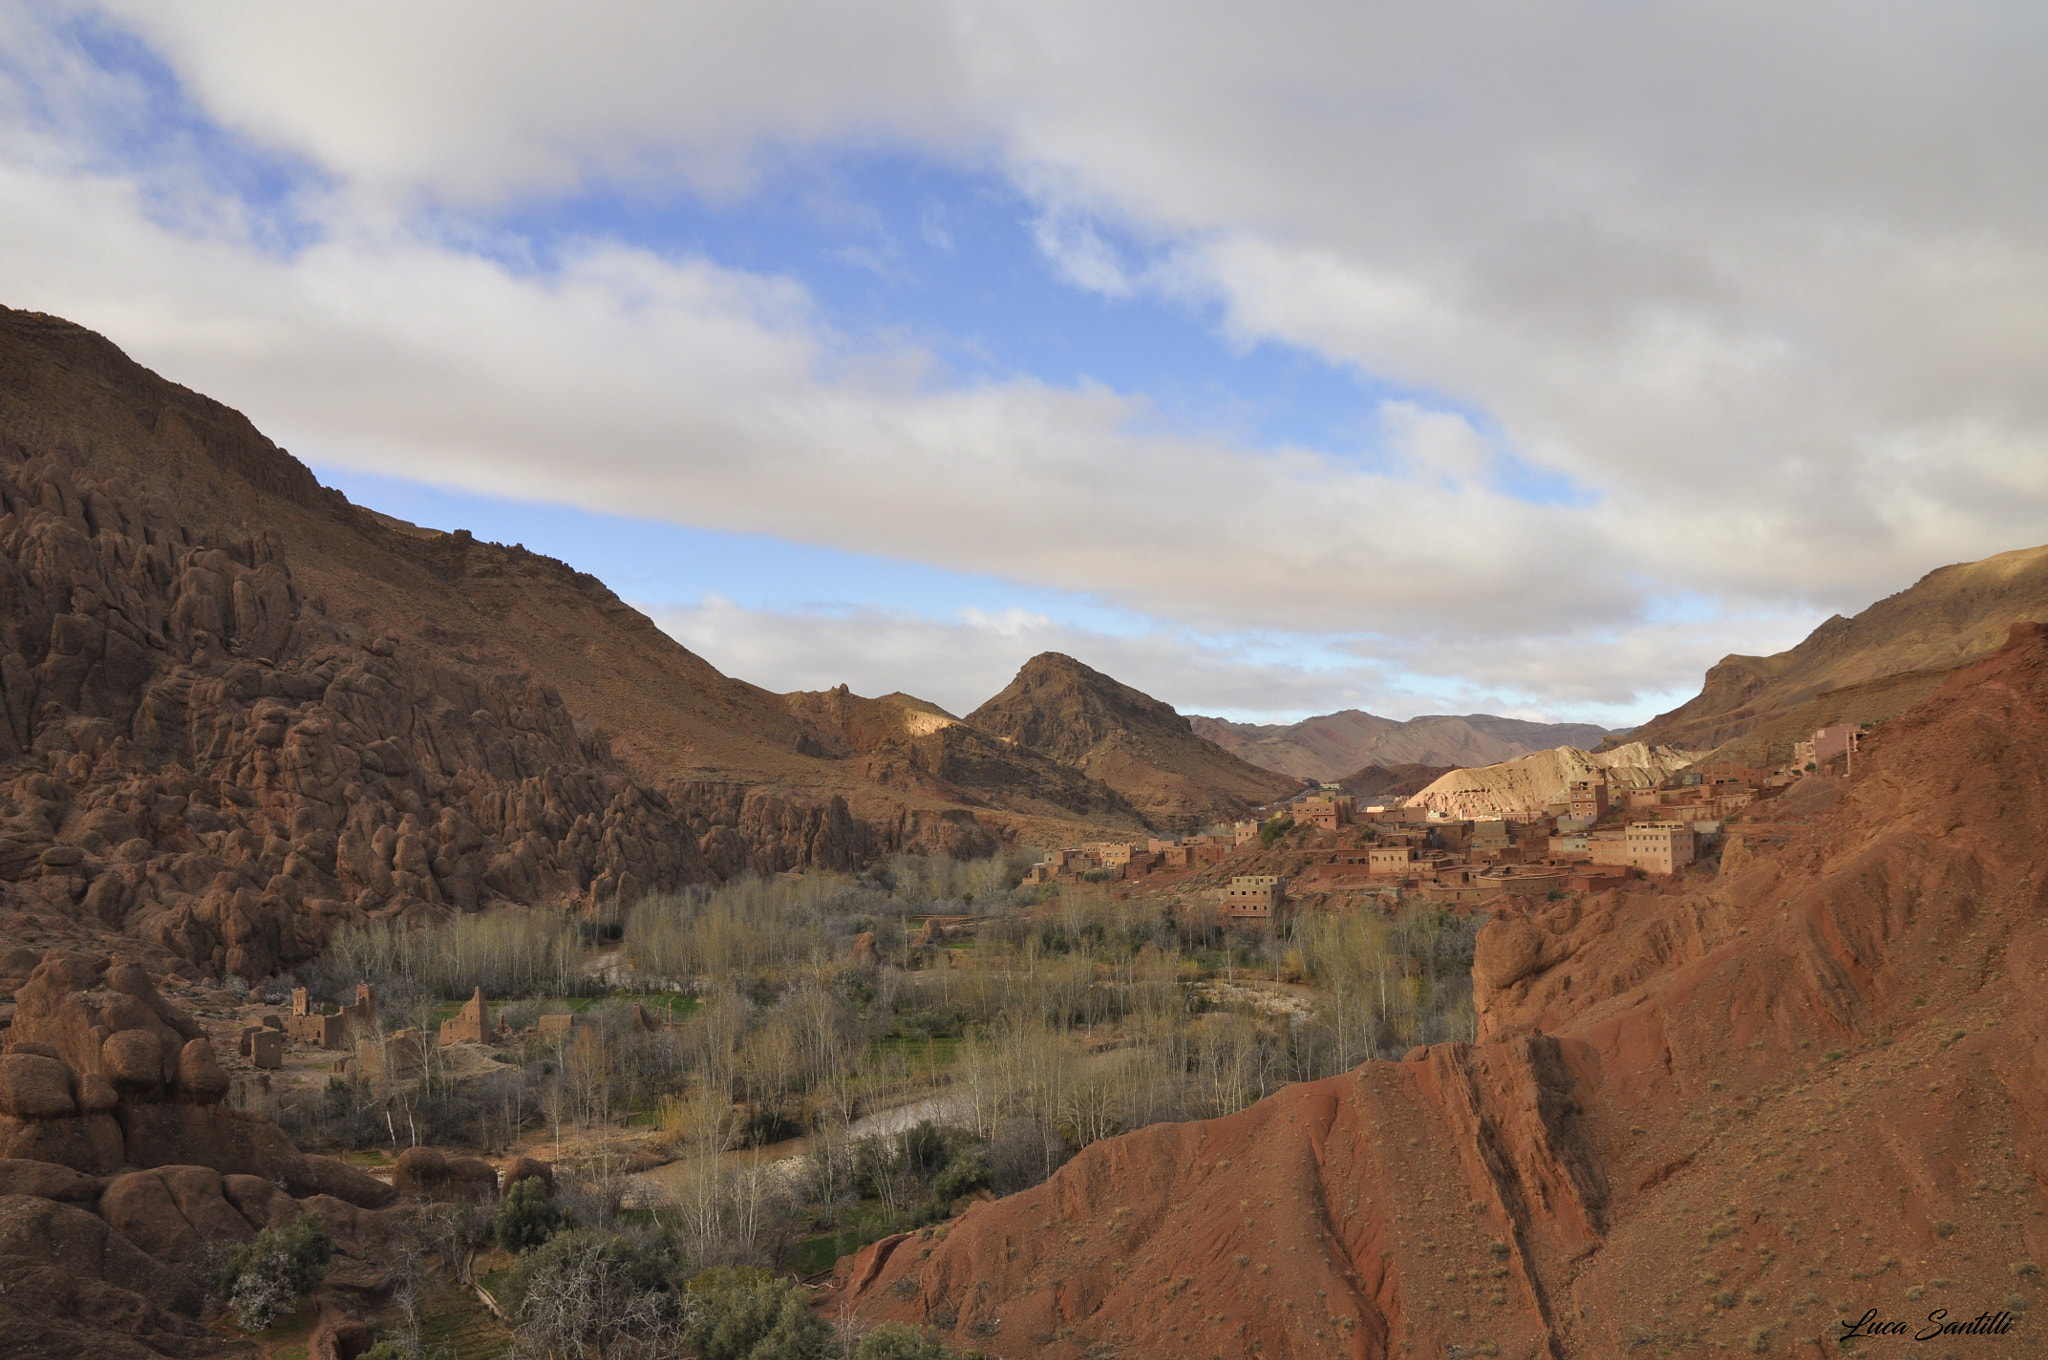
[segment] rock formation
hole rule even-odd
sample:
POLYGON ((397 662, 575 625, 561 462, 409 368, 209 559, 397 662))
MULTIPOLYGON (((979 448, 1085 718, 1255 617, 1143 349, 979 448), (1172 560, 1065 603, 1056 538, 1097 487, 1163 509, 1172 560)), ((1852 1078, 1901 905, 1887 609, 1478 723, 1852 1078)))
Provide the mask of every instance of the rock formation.
POLYGON ((1101 1354, 1610 1356, 1735 1350, 1820 1356, 1865 1309, 1920 1325, 1938 1307, 1954 1319, 2041 1306, 2048 1209, 2039 1179, 2048 1160, 2048 896, 2048 628, 2030 626, 1868 740, 1853 781, 1817 781, 1746 819, 1748 863, 1674 888, 1568 899, 1485 927, 1474 971, 1479 1041, 1441 1045, 1283 1092, 1229 1119, 1155 1127, 1091 1145, 1040 1188, 971 1208, 955 1222, 879 1243, 844 1264, 830 1311, 934 1323, 959 1343, 1005 1357, 1101 1354))
POLYGON ((1302 778, 1336 782, 1367 766, 1431 765, 1442 767, 1466 767, 1492 764, 1560 746, 1594 747, 1609 733, 1591 724, 1545 723, 1487 715, 1424 715, 1401 722, 1356 710, 1344 710, 1290 724, 1249 724, 1199 716, 1188 719, 1196 733, 1254 765, 1302 778))
POLYGON ((1301 781, 1250 765, 1194 733, 1189 721, 1169 706, 1059 653, 1043 653, 1027 662, 1007 688, 969 715, 966 722, 1004 741, 1078 771, 1114 791, 1154 828, 1183 831, 1243 817, 1257 806, 1298 792, 1301 781))
MULTIPOLYGON (((160 994, 141 966, 52 951, 21 984, 0 1071, 0 1352, 53 1357, 251 1356, 255 1350, 201 1324, 205 1272, 218 1249, 313 1211, 341 1249, 330 1275, 373 1284, 382 1277, 379 1262, 404 1213, 397 1190, 337 1160, 300 1153, 268 1119, 224 1106, 228 1082, 194 1019, 160 994)), ((420 1148, 419 1164, 439 1162, 439 1179, 415 1177, 425 1194, 484 1193, 473 1169, 420 1148)))
POLYGON ((1407 799, 1407 805, 1429 808, 1455 818, 1496 818, 1524 812, 1539 812, 1547 805, 1568 801, 1571 782, 1592 778, 1604 780, 1612 791, 1655 788, 1668 777, 1692 763, 1697 753, 1665 747, 1651 748, 1639 743, 1628 743, 1607 751, 1590 752, 1568 747, 1540 752, 1491 766, 1447 772, 1407 799))

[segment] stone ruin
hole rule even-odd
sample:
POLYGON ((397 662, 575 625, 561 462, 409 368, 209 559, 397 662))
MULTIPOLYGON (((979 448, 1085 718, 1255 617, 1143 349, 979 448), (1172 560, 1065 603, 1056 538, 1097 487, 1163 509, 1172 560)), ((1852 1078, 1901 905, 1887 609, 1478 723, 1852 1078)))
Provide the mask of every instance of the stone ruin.
POLYGON ((464 1042, 481 1044, 487 1042, 490 1032, 488 1008, 480 986, 475 989, 472 997, 455 1016, 444 1022, 439 1031, 439 1043, 443 1046, 464 1042))
POLYGON ((355 1002, 340 1008, 334 1015, 323 1014, 304 987, 295 988, 292 995, 292 1013, 287 1023, 287 1031, 292 1039, 326 1050, 347 1051, 360 1039, 376 1034, 376 1010, 372 986, 365 982, 358 982, 355 1002))

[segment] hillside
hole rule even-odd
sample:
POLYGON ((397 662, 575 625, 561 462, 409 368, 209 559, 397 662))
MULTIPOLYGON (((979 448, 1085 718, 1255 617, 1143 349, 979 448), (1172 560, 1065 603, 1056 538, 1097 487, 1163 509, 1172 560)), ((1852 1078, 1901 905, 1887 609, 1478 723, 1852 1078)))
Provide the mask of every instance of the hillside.
MULTIPOLYGON (((417 526, 352 505, 230 408, 146 371, 103 338, 57 318, 0 308, 0 930, 15 944, 84 946, 117 932, 148 947, 150 962, 258 977, 309 958, 337 924, 515 902, 608 912, 644 893, 745 871, 854 867, 895 851, 982 855, 1007 838, 1053 844, 1097 830, 1142 830, 1141 812, 1085 770, 976 730, 910 697, 781 696, 721 674, 587 574, 526 550, 417 526)), ((1199 758, 1183 758, 1173 806, 1233 806, 1239 791, 1273 780, 1214 752, 1211 790, 1199 758)))
POLYGON ((1870 724, 1897 716, 1936 690, 1955 668, 1987 655, 2001 645, 2011 622, 2048 620, 2048 546, 2009 552, 1932 571, 1909 588, 1879 601, 1852 618, 1831 617, 1794 648, 1771 656, 1730 655, 1709 670, 1700 695, 1628 734, 1631 740, 1717 752, 1708 759, 1763 765, 1789 760, 1791 744, 1823 725, 1846 721, 1870 724))
POLYGON ((1404 799, 1417 793, 1455 768, 1417 764, 1401 764, 1392 767, 1368 766, 1345 776, 1336 782, 1347 792, 1367 803, 1389 799, 1404 799))
POLYGON ((1832 1354, 1842 1318, 1966 1320, 2003 1311, 2020 1329, 2005 1337, 1956 1337, 1960 1354, 2029 1353, 2048 1245, 2048 1201, 2037 1175, 2048 1155, 2048 1003, 2037 983, 2048 954, 2038 886, 2048 875, 2048 628, 2014 627, 2009 644, 1870 737, 1853 781, 1812 780, 1758 812, 1717 877, 1702 869, 1670 885, 1561 901, 1501 916, 1481 932, 1475 969, 1478 1041, 1439 1044, 1278 1094, 1224 1120, 1155 1126, 1092 1144, 1042 1186, 970 1209, 955 1223, 878 1243, 843 1265, 835 1312, 932 1321, 997 1357, 1101 1354, 1606 1356, 1690 1353, 1832 1354))
POLYGON ((1425 765, 1460 767, 1493 764, 1535 751, 1564 745, 1592 747, 1608 735, 1605 729, 1586 724, 1550 724, 1486 715, 1428 715, 1400 722, 1356 710, 1346 710, 1287 725, 1242 724, 1200 716, 1190 718, 1195 732, 1250 763, 1275 771, 1321 781, 1338 781, 1367 766, 1425 765))
POLYGON ((966 717, 970 725, 1080 772, 1112 789, 1155 827, 1183 831, 1245 816, 1258 806, 1299 791, 1301 781, 1250 765, 1196 734, 1189 721, 1167 705, 1063 655, 1046 652, 1028 661, 1005 689, 966 717))
POLYGON ((1697 753, 1633 742, 1606 751, 1590 752, 1568 747, 1531 754, 1495 765, 1447 772, 1408 799, 1409 806, 1423 806, 1456 818, 1489 818, 1541 810, 1548 804, 1568 801, 1570 783, 1596 776, 1604 779, 1611 789, 1652 788, 1694 761, 1697 753))

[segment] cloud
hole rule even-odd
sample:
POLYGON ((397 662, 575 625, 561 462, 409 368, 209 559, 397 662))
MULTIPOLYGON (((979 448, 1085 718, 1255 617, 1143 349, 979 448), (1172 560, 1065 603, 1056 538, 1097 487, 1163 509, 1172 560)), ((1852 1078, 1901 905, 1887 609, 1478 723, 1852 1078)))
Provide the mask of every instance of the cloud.
MULTIPOLYGON (((158 369, 246 408, 264 428, 321 460, 495 492, 830 544, 1082 594, 1159 621, 1159 636, 1318 635, 1392 668, 1534 703, 1611 704, 1678 684, 1723 650, 1753 651, 1817 613, 1858 607, 1936 565, 2038 541, 2048 509, 2048 183, 2036 171, 2048 110, 2035 93, 2048 16, 2022 7, 1766 6, 1180 6, 1170 26, 1140 8, 1103 3, 639 6, 514 4, 303 8, 124 2, 98 12, 138 33, 223 133, 301 170, 268 206, 211 179, 204 147, 120 154, 151 91, 82 60, 56 29, 13 15, 0 174, 0 291, 99 327, 158 369), (1367 449, 1271 449, 1157 426, 1144 394, 1018 378, 955 383, 930 351, 837 330, 794 278, 587 238, 538 267, 475 210, 578 191, 744 193, 780 151, 893 146, 1003 172, 1031 204, 1025 226, 1061 278, 1126 304, 1164 298, 1238 341, 1307 350, 1392 390, 1367 449), (1659 623, 1660 600, 1712 600, 1709 623, 1659 623), (1583 492, 1551 503, 1519 493, 1510 469, 1583 492), (264 213, 297 223, 281 246, 264 213)), ((944 661, 915 637, 1030 639, 965 621, 935 635, 890 626, 904 660, 944 661)), ((1277 664, 1264 703, 1298 683, 1277 664)))

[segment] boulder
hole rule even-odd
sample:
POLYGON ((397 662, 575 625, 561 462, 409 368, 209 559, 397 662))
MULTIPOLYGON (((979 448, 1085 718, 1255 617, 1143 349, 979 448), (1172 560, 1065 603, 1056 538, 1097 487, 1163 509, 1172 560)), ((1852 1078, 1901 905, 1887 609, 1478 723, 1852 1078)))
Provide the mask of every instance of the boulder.
POLYGON ((53 1264, 85 1278, 104 1281, 140 1295, 160 1309, 196 1316, 202 1298, 199 1288, 182 1272, 154 1259, 99 1217, 77 1206, 39 1197, 14 1195, 0 1197, 0 1257, 24 1257, 53 1264))
POLYGON ((212 1245, 248 1240, 256 1231, 225 1196, 221 1176, 210 1168, 179 1166, 126 1174, 110 1180, 100 1198, 99 1213, 106 1222, 150 1255, 162 1261, 189 1266, 201 1262, 212 1245))
POLYGON ((22 1119, 48 1119, 74 1114, 77 1108, 71 1092, 72 1071, 57 1059, 33 1054, 14 1052, 0 1057, 0 1112, 22 1119))
POLYGON ((0 1158, 0 1196, 17 1195, 33 1196, 91 1207, 100 1194, 100 1181, 66 1167, 45 1161, 0 1158))
POLYGON ((498 1192, 497 1171, 481 1159, 466 1157, 450 1157, 437 1149, 426 1147, 408 1148, 398 1156, 392 1183, 400 1195, 439 1201, 465 1200, 480 1202, 495 1198, 498 1192))
POLYGON ((502 1187, 508 1191, 515 1182, 526 1179, 539 1179, 546 1185, 551 1193, 554 1186, 554 1171, 551 1163, 521 1155, 513 1158, 505 1165, 502 1176, 502 1187))

